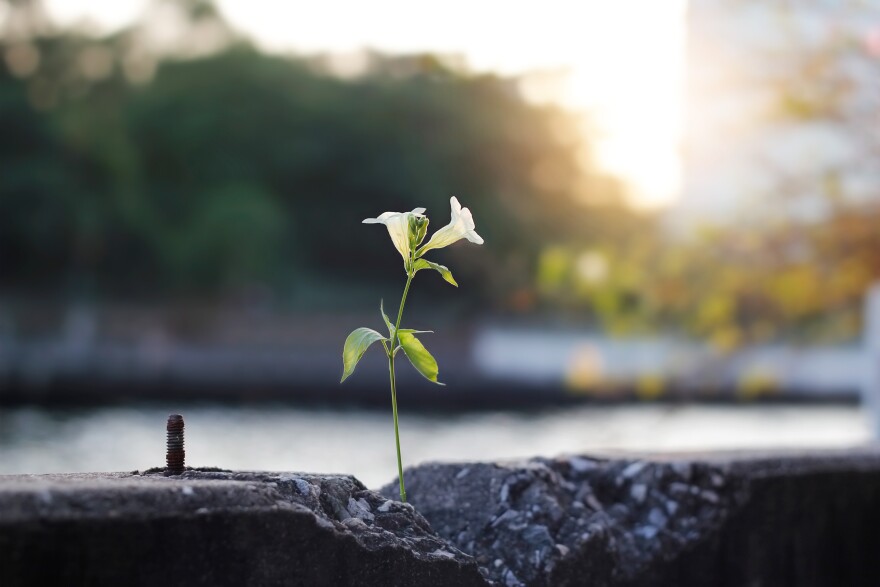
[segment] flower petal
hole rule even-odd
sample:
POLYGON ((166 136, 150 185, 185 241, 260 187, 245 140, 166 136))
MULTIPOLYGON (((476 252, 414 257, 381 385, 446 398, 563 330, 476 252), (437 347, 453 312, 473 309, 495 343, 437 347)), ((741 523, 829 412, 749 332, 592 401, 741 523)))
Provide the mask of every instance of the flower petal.
POLYGON ((422 254, 428 250, 445 247, 456 242, 462 238, 460 234, 455 228, 454 224, 450 223, 434 233, 426 245, 424 245, 421 249, 422 254))
POLYGON ((427 244, 419 249, 419 254, 422 255, 429 250, 448 246, 464 238, 476 244, 483 244, 483 239, 474 231, 475 226, 471 212, 468 208, 462 208, 460 203, 455 196, 450 198, 451 218, 450 223, 440 229, 432 235, 427 244))
POLYGON ((484 243, 484 239, 473 230, 469 230, 465 235, 465 238, 469 241, 475 244, 481 245, 484 243))
POLYGON ((399 212, 386 212, 375 218, 369 218, 362 221, 366 224, 384 224, 386 227, 394 245, 403 258, 405 263, 408 261, 410 253, 409 240, 409 217, 414 213, 410 212, 403 213, 399 212))
POLYGON ((450 198, 451 211, 453 219, 458 216, 462 209, 462 207, 458 201, 457 197, 454 196, 450 198))
POLYGON ((362 221, 362 223, 371 224, 380 223, 385 224, 388 219, 392 217, 402 213, 396 212, 384 212, 376 218, 369 218, 362 221))
POLYGON ((386 221, 385 223, 395 248, 399 251, 405 262, 407 261, 410 253, 409 242, 409 223, 408 214, 397 214, 386 221))
POLYGON ((473 219, 472 214, 468 208, 463 208, 461 211, 460 218, 464 225, 467 230, 474 230, 475 224, 473 219))

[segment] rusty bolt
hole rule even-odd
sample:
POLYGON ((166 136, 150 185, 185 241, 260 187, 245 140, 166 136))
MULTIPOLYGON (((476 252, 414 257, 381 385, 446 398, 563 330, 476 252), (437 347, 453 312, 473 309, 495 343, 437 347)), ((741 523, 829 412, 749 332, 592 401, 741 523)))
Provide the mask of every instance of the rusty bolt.
POLYGON ((167 442, 166 463, 165 476, 179 475, 184 472, 185 451, 184 450, 184 421, 182 416, 178 414, 173 414, 168 416, 166 431, 167 429, 167 442))

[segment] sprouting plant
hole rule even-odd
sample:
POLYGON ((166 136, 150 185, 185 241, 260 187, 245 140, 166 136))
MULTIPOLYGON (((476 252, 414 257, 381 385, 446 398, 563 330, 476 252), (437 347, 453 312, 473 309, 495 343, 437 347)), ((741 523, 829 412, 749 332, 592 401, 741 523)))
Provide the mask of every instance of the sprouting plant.
POLYGON ((389 332, 387 337, 372 329, 363 327, 355 329, 345 340, 343 352, 343 364, 344 370, 341 381, 345 381, 354 371, 358 363, 368 348, 377 341, 381 342, 388 360, 401 501, 406 501, 399 435, 396 393, 395 360, 398 351, 402 350, 416 370, 431 382, 444 385, 438 381, 438 366, 436 361, 415 335, 431 332, 400 328, 404 307, 412 281, 417 272, 423 269, 432 269, 440 273, 444 280, 457 287, 457 284, 448 268, 423 258, 424 254, 433 249, 446 247, 464 238, 475 244, 483 244, 483 240, 475 231, 475 226, 470 210, 462 208, 456 197, 450 199, 451 209, 451 222, 435 232, 426 244, 422 244, 427 232, 429 220, 424 214, 426 208, 417 208, 409 212, 386 212, 375 218, 364 219, 363 223, 370 224, 380 223, 385 225, 395 247, 402 256, 407 277, 395 323, 392 324, 380 300, 380 312, 389 332))

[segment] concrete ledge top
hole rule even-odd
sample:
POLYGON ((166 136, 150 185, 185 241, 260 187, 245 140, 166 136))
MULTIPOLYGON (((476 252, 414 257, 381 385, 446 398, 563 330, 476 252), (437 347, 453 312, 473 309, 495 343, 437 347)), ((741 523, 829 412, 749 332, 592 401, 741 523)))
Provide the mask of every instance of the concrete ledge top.
MULTIPOLYGON (((0 520, 38 516, 66 517, 111 512, 115 515, 134 514, 139 516, 168 515, 205 507, 288 507, 299 502, 288 497, 308 494, 308 487, 342 485, 354 490, 367 489, 352 475, 291 472, 226 471, 217 469, 189 469, 181 475, 166 477, 159 468, 147 471, 92 473, 0 475, 0 520), (285 491, 285 486, 296 491, 285 491)), ((604 451, 591 454, 588 458, 597 461, 641 461, 655 463, 703 463, 736 474, 752 477, 846 470, 880 470, 880 445, 870 445, 850 449, 687 452, 642 452, 604 451)), ((516 467, 526 460, 498 461, 499 466, 516 467)), ((442 463, 428 463, 422 466, 444 465, 442 463)), ((473 463, 460 463, 459 468, 473 463)))
POLYGON ((338 487, 350 492, 366 490, 364 486, 353 477, 345 475, 320 475, 296 473, 276 473, 201 471, 190 470, 179 476, 165 477, 161 472, 145 473, 96 473, 0 476, 0 522, 27 518, 54 519, 93 516, 128 516, 145 517, 178 515, 182 513, 198 513, 227 508, 278 508, 307 510, 321 493, 321 488, 338 487))
POLYGON ((831 470, 859 468, 874 468, 880 466, 880 443, 846 448, 816 449, 765 449, 702 451, 669 451, 661 452, 639 451, 602 451, 590 453, 594 457, 609 459, 636 459, 661 463, 682 462, 695 462, 746 469, 755 473, 764 472, 794 472, 802 469, 819 470, 831 470))
POLYGON ((0 476, 0 584, 7 586, 54 584, 155 585, 173 579, 221 585, 503 585, 508 587, 559 585, 779 585, 880 584, 877 529, 880 525, 880 446, 867 446, 847 450, 660 453, 605 453, 486 463, 427 463, 405 471, 409 504, 396 502, 397 482, 372 492, 352 476, 285 472, 237 472, 214 469, 188 470, 180 476, 165 477, 162 471, 0 476))

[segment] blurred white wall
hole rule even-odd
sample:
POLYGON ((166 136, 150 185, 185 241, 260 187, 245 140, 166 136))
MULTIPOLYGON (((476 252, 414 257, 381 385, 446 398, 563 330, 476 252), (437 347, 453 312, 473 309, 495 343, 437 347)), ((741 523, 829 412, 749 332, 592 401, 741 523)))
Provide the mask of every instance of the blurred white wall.
POLYGON ((829 197, 855 203, 880 199, 880 135, 876 130, 880 99, 880 1, 832 0, 743 2, 739 0, 690 0, 688 8, 683 198, 669 216, 673 228, 687 228, 697 224, 729 224, 789 220, 809 222, 823 219, 829 211, 829 197))

